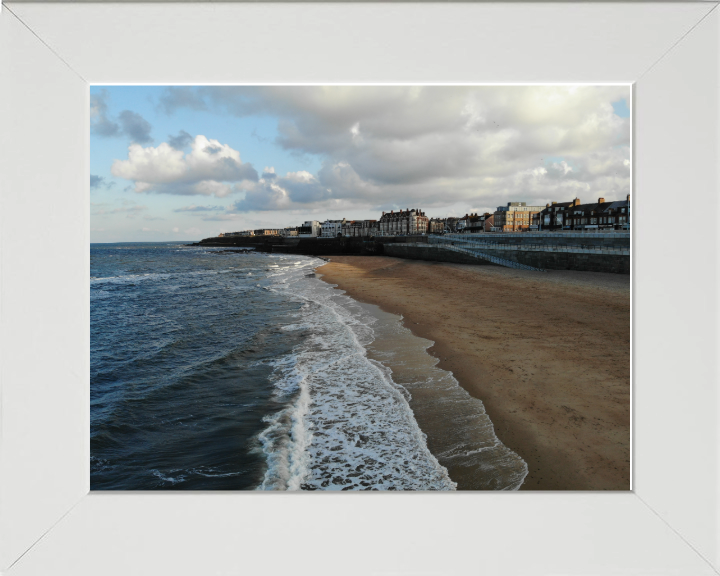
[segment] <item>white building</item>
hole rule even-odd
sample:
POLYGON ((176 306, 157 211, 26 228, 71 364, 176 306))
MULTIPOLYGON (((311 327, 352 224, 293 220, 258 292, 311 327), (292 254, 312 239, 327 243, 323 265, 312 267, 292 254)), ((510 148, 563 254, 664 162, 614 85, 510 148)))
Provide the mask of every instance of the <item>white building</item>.
POLYGON ((342 228, 346 221, 344 217, 342 220, 327 220, 321 224, 321 237, 326 238, 335 238, 342 234, 342 228))

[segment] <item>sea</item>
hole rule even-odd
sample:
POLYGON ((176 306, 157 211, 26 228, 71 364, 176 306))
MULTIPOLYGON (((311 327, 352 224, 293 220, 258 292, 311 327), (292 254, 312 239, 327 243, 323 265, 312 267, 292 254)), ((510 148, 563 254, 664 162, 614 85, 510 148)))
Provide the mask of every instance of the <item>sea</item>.
POLYGON ((528 471, 525 462, 496 438, 481 401, 467 395, 450 373, 436 368, 437 360, 426 352, 433 342, 417 338, 401 322, 401 318, 357 302, 321 279, 315 270, 326 261, 307 256, 236 251, 171 243, 91 244, 90 308, 91 312, 91 490, 387 490, 444 491, 469 486, 476 489, 512 490, 519 488, 528 471))

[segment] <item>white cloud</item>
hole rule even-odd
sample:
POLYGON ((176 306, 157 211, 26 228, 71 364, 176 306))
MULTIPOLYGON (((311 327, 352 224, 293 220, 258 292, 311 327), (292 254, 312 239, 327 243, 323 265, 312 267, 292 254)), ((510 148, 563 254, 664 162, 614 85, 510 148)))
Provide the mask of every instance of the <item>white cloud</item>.
POLYGON ((300 206, 316 204, 332 199, 333 193, 331 189, 325 186, 313 175, 306 171, 289 172, 283 177, 278 177, 273 168, 266 168, 261 179, 257 183, 247 184, 242 188, 245 192, 245 197, 234 204, 234 209, 238 211, 269 210, 282 210, 296 208, 300 206))
POLYGON ((242 162, 238 151, 216 140, 209 139, 202 135, 198 135, 193 140, 190 152, 186 154, 167 143, 162 143, 156 147, 144 147, 139 144, 131 144, 128 149, 128 160, 115 160, 111 169, 113 176, 135 181, 134 190, 139 193, 157 193, 187 195, 198 195, 224 197, 233 191, 232 183, 246 181, 258 181, 257 173, 251 164, 242 162))
POLYGON ((267 166, 259 180, 248 182, 212 179, 225 186, 200 188, 193 182, 191 192, 220 196, 238 190, 246 195, 234 204, 234 211, 305 209, 325 208, 329 211, 343 206, 447 208, 465 205, 492 209, 508 201, 544 202, 569 200, 576 195, 589 202, 597 197, 622 198, 629 192, 630 121, 615 114, 611 103, 630 96, 628 86, 548 86, 402 87, 342 86, 276 87, 210 87, 167 91, 162 102, 168 112, 183 106, 242 117, 261 114, 278 118, 276 144, 295 156, 316 155, 323 163, 317 174, 290 172, 283 177, 267 166))
POLYGON ((122 207, 114 208, 109 208, 110 204, 104 203, 97 204, 95 203, 90 203, 94 208, 91 214, 93 216, 108 216, 118 214, 125 214, 127 218, 134 218, 146 210, 147 210, 147 206, 128 203, 122 207))

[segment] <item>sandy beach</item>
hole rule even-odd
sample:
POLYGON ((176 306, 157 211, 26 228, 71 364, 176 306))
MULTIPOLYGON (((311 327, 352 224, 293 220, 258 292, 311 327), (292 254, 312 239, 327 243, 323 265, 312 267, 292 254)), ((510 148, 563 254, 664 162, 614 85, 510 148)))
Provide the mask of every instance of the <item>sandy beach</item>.
MULTIPOLYGON (((630 277, 625 275, 568 271, 531 272, 492 266, 479 266, 406 260, 388 257, 330 256, 329 263, 317 269, 325 281, 336 285, 356 300, 379 306, 383 311, 403 315, 404 325, 416 335, 436 343, 427 351, 439 359, 438 367, 452 372, 463 388, 482 401, 501 441, 527 461, 529 471, 521 490, 629 490, 630 474, 630 277)), ((459 480, 458 489, 474 489, 459 480)), ((431 439, 433 430, 424 430, 431 439)))

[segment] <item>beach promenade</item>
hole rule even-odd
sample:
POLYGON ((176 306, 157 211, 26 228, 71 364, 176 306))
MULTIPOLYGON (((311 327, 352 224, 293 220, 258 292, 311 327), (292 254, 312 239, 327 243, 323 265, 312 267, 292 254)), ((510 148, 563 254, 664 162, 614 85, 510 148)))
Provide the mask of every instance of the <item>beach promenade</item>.
MULTIPOLYGON (((521 490, 629 490, 630 483, 630 275, 554 270, 543 273, 492 266, 478 266, 402 259, 383 256, 330 256, 329 263, 317 269, 325 281, 336 285, 357 300, 373 304, 388 312, 403 315, 404 323, 413 333, 436 343, 427 351, 439 359, 438 367, 452 372, 462 386, 472 395, 482 400, 501 441, 521 456, 530 469, 521 490)), ((423 429, 430 439, 438 431, 423 429)), ((460 483, 459 489, 474 489, 460 483)), ((452 420, 441 425, 452 426, 452 420)))

